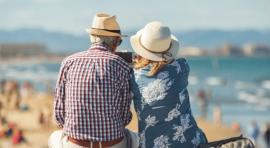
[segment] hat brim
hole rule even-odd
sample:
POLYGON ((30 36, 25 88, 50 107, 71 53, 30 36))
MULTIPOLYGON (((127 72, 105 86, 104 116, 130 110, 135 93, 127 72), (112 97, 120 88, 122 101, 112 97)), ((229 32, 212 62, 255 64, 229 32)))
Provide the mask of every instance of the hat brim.
POLYGON ((90 34, 94 35, 107 36, 123 37, 127 37, 127 35, 121 35, 121 34, 108 31, 104 30, 89 28, 91 29, 86 29, 86 33, 87 32, 90 34))
POLYGON ((145 49, 144 48, 140 43, 140 36, 142 35, 143 29, 139 31, 134 35, 130 37, 130 42, 132 47, 134 51, 134 52, 143 57, 150 60, 155 61, 159 61, 170 60, 175 59, 177 52, 177 51, 179 48, 179 42, 175 36, 173 35, 171 35, 171 44, 170 48, 166 53, 168 53, 172 56, 168 56, 161 53, 157 53, 151 52, 145 49), (165 56, 165 59, 164 57, 165 56))

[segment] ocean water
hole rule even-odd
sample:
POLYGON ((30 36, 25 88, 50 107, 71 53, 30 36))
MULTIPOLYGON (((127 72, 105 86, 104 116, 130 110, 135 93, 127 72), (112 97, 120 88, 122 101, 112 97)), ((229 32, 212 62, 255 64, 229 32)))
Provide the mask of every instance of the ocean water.
POLYGON ((244 130, 249 126, 251 121, 256 120, 262 128, 266 122, 270 120, 270 58, 264 57, 265 58, 255 57, 251 58, 227 57, 204 57, 200 58, 189 58, 188 61, 191 69, 190 74, 189 89, 191 97, 191 103, 194 115, 199 115, 198 102, 196 95, 198 90, 203 89, 210 94, 209 99, 208 116, 211 121, 213 106, 220 105, 223 113, 223 121, 228 124, 235 122, 239 122, 244 130))
MULTIPOLYGON (((221 106, 222 114, 222 121, 226 123, 229 127, 234 122, 238 122, 241 126, 242 131, 244 135, 249 136, 249 132, 251 127, 251 122, 256 120, 262 132, 264 130, 266 122, 270 122, 270 57, 255 57, 251 58, 237 57, 203 57, 201 58, 188 58, 191 70, 190 74, 189 89, 191 97, 191 104, 192 110, 195 116, 200 115, 198 104, 197 94, 198 90, 203 89, 210 94, 208 98, 209 99, 208 112, 208 119, 212 121, 213 108, 217 105, 221 106)), ((259 147, 264 147, 262 136, 259 137, 259 147)))
MULTIPOLYGON (((189 88, 192 109, 195 116, 200 115, 199 111, 197 95, 198 90, 203 89, 209 94, 208 119, 212 120, 213 106, 220 105, 222 110, 223 118, 223 122, 229 125, 233 122, 239 122, 241 125, 243 130, 246 131, 252 120, 257 121, 262 128, 266 122, 270 122, 270 57, 254 57, 250 58, 238 57, 194 57, 192 58, 187 58, 190 65, 190 71, 189 88)), ((44 91, 49 87, 54 88, 55 82, 57 78, 60 65, 59 63, 49 62, 34 64, 0 64, 0 79, 17 79, 19 82, 28 81, 32 82, 38 91, 44 91)))

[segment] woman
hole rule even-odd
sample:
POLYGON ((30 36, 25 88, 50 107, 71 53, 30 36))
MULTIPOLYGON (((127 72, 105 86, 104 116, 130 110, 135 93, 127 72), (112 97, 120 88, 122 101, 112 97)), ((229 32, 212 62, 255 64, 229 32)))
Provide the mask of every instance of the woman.
POLYGON ((136 35, 132 36, 130 40, 132 47, 137 55, 134 60, 134 74, 131 81, 132 89, 134 96, 134 103, 139 122, 139 127, 140 147, 153 148, 187 148, 196 147, 201 143, 206 143, 207 141, 203 132, 199 129, 191 112, 188 90, 187 91, 189 68, 187 61, 183 58, 177 59, 173 59, 179 46, 177 39, 171 34, 170 29, 159 22, 151 22, 145 26, 142 30, 138 31, 136 35))

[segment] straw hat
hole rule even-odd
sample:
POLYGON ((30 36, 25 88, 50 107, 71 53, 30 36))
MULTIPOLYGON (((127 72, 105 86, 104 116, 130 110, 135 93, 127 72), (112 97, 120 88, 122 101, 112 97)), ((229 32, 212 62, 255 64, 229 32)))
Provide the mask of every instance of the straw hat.
POLYGON ((151 22, 147 24, 144 28, 139 31, 134 35, 130 38, 131 45, 134 51, 139 55, 147 59, 154 61, 166 61, 174 59, 174 58, 179 47, 179 43, 176 37, 172 35, 170 30, 169 27, 163 25, 161 22, 155 21, 156 22, 151 22))
POLYGON ((99 13, 95 15, 92 25, 89 29, 86 29, 87 32, 93 35, 108 36, 113 36, 122 37, 125 35, 121 35, 121 33, 119 25, 116 20, 116 16, 111 16, 107 14, 103 13, 99 13))

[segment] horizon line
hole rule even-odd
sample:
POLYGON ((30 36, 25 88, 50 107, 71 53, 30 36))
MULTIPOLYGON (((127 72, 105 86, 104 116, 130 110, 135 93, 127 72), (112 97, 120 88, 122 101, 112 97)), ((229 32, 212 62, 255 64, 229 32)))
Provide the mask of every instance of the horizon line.
MULTIPOLYGON (((258 32, 270 32, 270 28, 268 29, 258 29, 250 28, 236 29, 238 28, 233 29, 229 29, 209 28, 196 28, 192 29, 170 29, 174 32, 188 32, 205 31, 211 31, 228 32, 246 32, 248 31, 253 32, 251 31, 258 32)), ((56 29, 50 29, 39 27, 20 27, 22 28, 4 29, 0 28, 0 31, 13 32, 24 30, 35 30, 47 32, 52 33, 60 33, 74 35, 78 36, 83 35, 88 33, 85 32, 84 34, 84 31, 80 32, 68 31, 56 29)), ((131 32, 141 30, 138 28, 131 28, 127 29, 122 29, 122 32, 131 32)), ((82 30, 84 30, 83 28, 82 30)))

